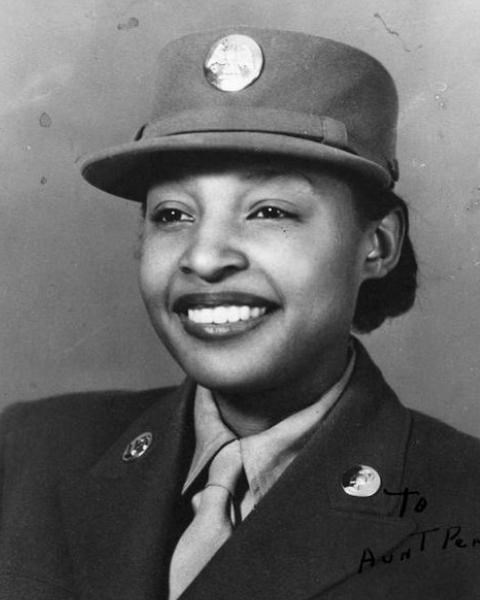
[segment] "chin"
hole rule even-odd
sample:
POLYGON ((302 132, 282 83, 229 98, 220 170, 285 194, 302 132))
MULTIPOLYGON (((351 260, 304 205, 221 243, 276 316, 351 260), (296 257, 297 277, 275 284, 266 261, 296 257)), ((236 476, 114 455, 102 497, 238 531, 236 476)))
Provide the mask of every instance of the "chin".
POLYGON ((276 387, 279 383, 279 376, 274 375, 266 369, 258 370, 258 365, 246 364, 240 368, 232 365, 225 361, 214 361, 212 365, 207 361, 203 360, 201 364, 191 361, 178 361, 181 366, 188 376, 204 387, 226 393, 241 393, 256 392, 276 387))

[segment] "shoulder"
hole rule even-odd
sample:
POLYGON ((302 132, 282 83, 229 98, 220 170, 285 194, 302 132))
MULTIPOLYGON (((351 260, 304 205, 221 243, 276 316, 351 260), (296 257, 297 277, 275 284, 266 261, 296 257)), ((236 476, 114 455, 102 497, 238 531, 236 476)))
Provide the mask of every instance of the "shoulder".
POLYGON ((432 509, 438 508, 438 512, 450 514, 456 520, 464 514, 472 515, 475 508, 480 508, 480 440, 460 431, 445 423, 417 411, 411 410, 412 423, 405 465, 405 481, 409 488, 416 491, 427 499, 432 509))
POLYGON ((412 421, 412 426, 409 446, 412 457, 425 464, 435 472, 440 466, 443 472, 448 467, 449 471, 458 472, 470 467, 476 467, 475 472, 471 475, 480 478, 480 472, 477 472, 480 459, 480 439, 467 434, 435 418, 414 410, 410 410, 412 421))
MULTIPOLYGON (((480 439, 467 434, 433 417, 416 410, 408 408, 391 388, 362 345, 355 339, 355 346, 357 354, 356 366, 350 386, 356 393, 352 396, 357 406, 362 399, 361 410, 372 415, 383 414, 383 420, 376 422, 376 430, 371 434, 375 440, 381 440, 383 449, 390 447, 391 452, 395 437, 402 437, 396 452, 392 459, 402 463, 408 486, 412 480, 423 482, 424 486, 434 484, 438 489, 457 490, 469 488, 480 490, 480 439), (400 456, 400 447, 404 461, 400 456)), ((373 417, 363 416, 367 421, 373 417)))
POLYGON ((137 391, 113 390, 98 392, 76 393, 32 401, 15 403, 4 410, 0 418, 0 449, 5 468, 18 468, 22 462, 41 462, 44 469, 55 467, 59 469, 80 467, 93 461, 100 455, 141 415, 153 406, 168 404, 175 388, 162 388, 153 390, 137 391))
POLYGON ((21 428, 32 428, 44 427, 53 428, 59 425, 66 427, 72 427, 93 424, 114 427, 130 422, 154 403, 166 398, 176 388, 161 388, 150 390, 139 391, 117 390, 109 390, 97 392, 80 392, 31 401, 18 402, 7 407, 0 417, 1 431, 4 435, 9 432, 21 428))
POLYGON ((412 443, 417 447, 423 451, 427 450, 427 444, 431 449, 448 456, 454 448, 461 452, 464 458, 468 458, 468 453, 473 452, 477 457, 480 452, 480 439, 459 430, 438 419, 416 410, 410 409, 409 411, 412 417, 413 426, 412 431, 412 443))

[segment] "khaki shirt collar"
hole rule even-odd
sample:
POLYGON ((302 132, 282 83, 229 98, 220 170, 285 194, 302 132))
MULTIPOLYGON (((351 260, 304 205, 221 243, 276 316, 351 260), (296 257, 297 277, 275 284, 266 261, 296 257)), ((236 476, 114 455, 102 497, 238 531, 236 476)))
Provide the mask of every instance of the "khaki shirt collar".
MULTIPOLYGON (((342 394, 350 379, 355 363, 355 351, 353 350, 346 368, 340 379, 315 403, 290 416, 263 432, 241 438, 240 442, 243 464, 250 491, 255 505, 264 496, 296 457, 321 422, 342 394)), ((181 492, 186 493, 208 465, 218 451, 226 444, 238 438, 222 420, 212 392, 197 384, 194 402, 194 422, 196 441, 195 450, 190 469, 181 492)))

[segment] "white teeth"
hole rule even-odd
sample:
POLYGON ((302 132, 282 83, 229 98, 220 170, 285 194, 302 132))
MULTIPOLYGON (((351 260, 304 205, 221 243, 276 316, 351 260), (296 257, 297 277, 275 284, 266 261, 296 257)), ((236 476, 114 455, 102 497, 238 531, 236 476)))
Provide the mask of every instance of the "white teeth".
POLYGON ((190 321, 203 324, 216 324, 235 323, 241 321, 246 321, 250 319, 254 319, 264 315, 266 311, 266 307, 233 306, 220 306, 212 308, 206 308, 188 309, 187 316, 190 321))
POLYGON ((228 308, 221 306, 222 307, 217 307, 213 309, 213 323, 220 324, 226 323, 228 319, 228 308))
POLYGON ((248 320, 250 317, 250 308, 247 306, 243 306, 239 307, 239 318, 242 320, 248 320))
POLYGON ((213 319, 213 309, 206 308, 204 309, 199 309, 198 312, 202 318, 200 322, 207 323, 211 323, 213 319))
POLYGON ((240 320, 239 307, 233 306, 231 306, 227 308, 228 320, 229 323, 237 322, 240 320))

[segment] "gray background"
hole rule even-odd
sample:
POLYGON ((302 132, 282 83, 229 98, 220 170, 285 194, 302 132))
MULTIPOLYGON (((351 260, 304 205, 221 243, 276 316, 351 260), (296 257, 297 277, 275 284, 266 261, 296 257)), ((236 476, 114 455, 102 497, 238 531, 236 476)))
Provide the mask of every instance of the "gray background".
POLYGON ((1 404, 79 389, 148 387, 178 380, 182 376, 152 333, 137 290, 135 250, 139 226, 138 207, 88 188, 80 179, 73 162, 79 154, 127 140, 148 115, 157 52, 165 42, 189 31, 235 24, 287 28, 328 36, 357 45, 381 59, 397 81, 401 102, 399 149, 402 177, 399 189, 411 205, 413 237, 419 255, 422 274, 417 306, 411 313, 363 339, 406 404, 427 411, 471 433, 480 434, 479 384, 480 164, 480 3, 476 0, 361 0, 211 0, 204 2, 189 0, 1 0, 0 85, 1 216, 0 221, 0 358, 1 404))

